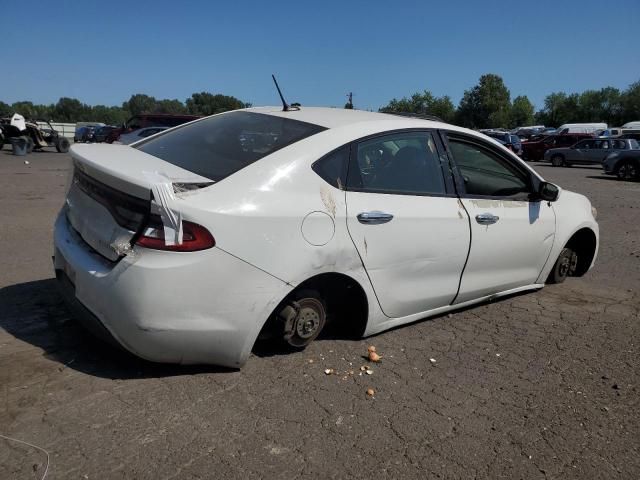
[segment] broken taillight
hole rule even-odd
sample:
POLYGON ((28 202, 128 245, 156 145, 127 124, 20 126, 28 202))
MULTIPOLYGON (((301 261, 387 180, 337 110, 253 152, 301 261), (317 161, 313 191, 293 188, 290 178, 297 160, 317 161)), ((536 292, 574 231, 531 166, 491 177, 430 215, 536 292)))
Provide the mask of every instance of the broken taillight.
POLYGON ((215 246, 215 240, 211 233, 204 227, 198 224, 187 221, 182 221, 183 235, 182 244, 166 245, 163 225, 152 217, 151 221, 137 240, 136 245, 147 248, 159 250, 183 252, 190 252, 203 250, 211 248, 215 246))

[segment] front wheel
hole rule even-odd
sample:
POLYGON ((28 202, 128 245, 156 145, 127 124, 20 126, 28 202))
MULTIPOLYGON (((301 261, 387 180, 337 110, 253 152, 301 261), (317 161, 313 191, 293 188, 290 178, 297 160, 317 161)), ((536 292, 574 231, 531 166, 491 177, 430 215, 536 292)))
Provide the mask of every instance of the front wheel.
POLYGON ((574 273, 577 267, 578 261, 577 254, 569 248, 564 248, 561 252, 547 280, 548 283, 556 284, 564 282, 566 278, 574 273))
POLYGON ((561 155, 553 155, 551 158, 551 164, 555 167, 559 167, 564 165, 564 157, 561 155))
POLYGON ((616 170, 616 175, 618 179, 623 180, 634 180, 640 178, 640 172, 637 166, 634 162, 628 160, 624 160, 619 165, 616 170))

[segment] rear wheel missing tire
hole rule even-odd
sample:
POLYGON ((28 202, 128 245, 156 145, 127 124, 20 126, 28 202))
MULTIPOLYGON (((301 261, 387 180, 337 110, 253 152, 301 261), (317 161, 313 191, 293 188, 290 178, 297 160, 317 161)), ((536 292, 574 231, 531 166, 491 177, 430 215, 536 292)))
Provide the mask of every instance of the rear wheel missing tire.
POLYGON ((320 334, 326 323, 326 310, 325 305, 316 291, 308 290, 304 290, 296 293, 293 297, 277 314, 281 321, 283 334, 282 338, 289 346, 301 349, 307 346, 320 334))
POLYGON ((562 283, 566 278, 574 273, 578 264, 578 258, 576 253, 569 248, 564 248, 561 252, 552 270, 549 275, 547 282, 550 283, 562 283))

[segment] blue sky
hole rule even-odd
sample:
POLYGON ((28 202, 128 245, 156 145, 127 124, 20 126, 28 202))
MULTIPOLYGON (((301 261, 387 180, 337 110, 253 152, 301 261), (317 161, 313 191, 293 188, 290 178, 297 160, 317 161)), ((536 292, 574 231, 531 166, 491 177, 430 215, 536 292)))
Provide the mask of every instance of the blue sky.
POLYGON ((456 105, 465 90, 473 86, 484 72, 502 75, 513 97, 524 93, 540 108, 546 94, 556 91, 578 92, 610 85, 623 89, 640 78, 640 55, 637 50, 640 9, 639 0, 603 1, 454 1, 437 2, 417 1, 224 1, 60 1, 29 1, 29 9, 42 14, 3 15, 3 66, 0 78, 0 101, 30 100, 36 103, 54 103, 61 96, 75 97, 88 104, 118 105, 135 93, 184 100, 196 91, 229 94, 259 106, 279 103, 269 75, 275 73, 289 102, 298 101, 304 105, 343 106, 348 92, 353 91, 356 108, 376 109, 391 100, 428 88, 436 95, 450 95, 456 105))

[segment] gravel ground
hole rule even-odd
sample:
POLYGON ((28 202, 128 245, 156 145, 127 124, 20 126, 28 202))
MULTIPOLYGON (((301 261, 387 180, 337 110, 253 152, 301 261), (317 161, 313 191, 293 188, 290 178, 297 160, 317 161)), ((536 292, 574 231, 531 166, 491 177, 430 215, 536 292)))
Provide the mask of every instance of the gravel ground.
MULTIPOLYGON (((533 164, 548 180, 589 196, 599 212, 601 247, 596 267, 586 275, 542 290, 410 325, 361 341, 330 339, 316 341, 304 352, 287 355, 253 355, 241 371, 152 364, 105 346, 85 333, 70 318, 56 292, 51 267, 52 222, 62 202, 70 164, 68 155, 38 152, 22 158, 11 156, 6 148, 0 154, 1 243, 0 300, 0 434, 39 446, 49 454, 48 478, 243 478, 395 478, 640 478, 639 365, 640 183, 623 183, 604 177, 597 168, 556 169, 544 164, 533 164), (373 367, 373 375, 359 375, 370 343, 385 357, 373 367), (336 375, 324 375, 324 368, 336 369, 336 375), (376 390, 373 398, 365 395, 368 388, 376 390)), ((48 458, 42 449, 0 438, 0 478, 42 478, 48 458)))

